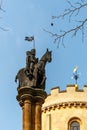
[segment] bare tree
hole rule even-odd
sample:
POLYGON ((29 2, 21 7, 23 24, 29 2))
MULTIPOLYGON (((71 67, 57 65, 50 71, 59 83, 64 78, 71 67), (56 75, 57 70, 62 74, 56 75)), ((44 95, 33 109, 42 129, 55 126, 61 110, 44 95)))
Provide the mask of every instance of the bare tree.
MULTIPOLYGON (((2 8, 3 2, 3 0, 0 0, 0 10, 1 12, 5 12, 6 11, 2 8)), ((8 31, 8 30, 1 26, 0 25, 0 29, 4 31, 8 31)), ((1 16, 0 18, 2 18, 1 16)))
MULTIPOLYGON (((54 43, 58 43, 58 47, 61 42, 64 46, 64 39, 67 35, 71 34, 71 36, 76 36, 79 31, 81 31, 82 37, 82 42, 84 39, 84 32, 87 22, 87 14, 86 16, 87 12, 87 0, 80 0, 80 3, 79 0, 75 3, 73 3, 69 0, 66 0, 69 5, 69 8, 65 9, 63 13, 57 16, 52 16, 52 20, 53 19, 57 20, 58 18, 58 22, 60 20, 65 20, 63 19, 68 18, 68 23, 71 23, 72 22, 72 18, 73 20, 74 18, 75 26, 70 28, 67 30, 62 30, 58 33, 59 32, 55 33, 54 33, 50 31, 44 29, 44 31, 45 31, 51 34, 52 37, 53 35, 54 39, 54 43), (82 20, 81 17, 78 21, 78 16, 79 16, 81 11, 83 10, 81 9, 86 9, 86 12, 84 12, 85 14, 85 16, 82 20)), ((53 22, 52 24, 51 22, 51 26, 54 26, 53 22)))

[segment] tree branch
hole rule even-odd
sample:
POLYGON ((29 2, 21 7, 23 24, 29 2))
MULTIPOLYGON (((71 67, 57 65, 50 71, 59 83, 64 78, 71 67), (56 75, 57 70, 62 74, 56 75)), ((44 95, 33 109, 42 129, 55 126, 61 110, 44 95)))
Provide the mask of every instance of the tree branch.
POLYGON ((82 21, 78 21, 82 24, 80 24, 74 28, 71 29, 66 31, 61 31, 61 33, 59 34, 55 33, 57 34, 51 32, 44 29, 44 31, 49 33, 49 35, 50 33, 53 38, 54 36, 54 43, 58 42, 56 43, 58 43, 58 48, 59 46, 60 41, 65 48, 64 44, 64 40, 65 36, 66 36, 71 33, 72 33, 72 36, 76 36, 77 32, 80 31, 82 32, 82 41, 84 38, 84 26, 87 22, 87 18, 82 21))
POLYGON ((6 11, 2 8, 3 0, 1 0, 0 3, 0 10, 4 12, 6 11))
MULTIPOLYGON (((83 14, 83 19, 82 21, 80 17, 80 20, 79 19, 78 24, 76 23, 77 21, 75 21, 75 19, 74 20, 74 27, 69 28, 68 30, 64 30, 63 32, 63 30, 58 33, 54 33, 50 31, 48 31, 44 29, 44 31, 49 33, 53 38, 54 36, 54 43, 58 43, 58 47, 60 43, 64 46, 64 39, 67 35, 71 34, 71 36, 76 36, 79 31, 81 31, 82 37, 82 43, 84 40, 84 36, 85 32, 84 34, 85 27, 87 23, 87 17, 85 13, 84 12, 85 16, 83 14)), ((87 0, 85 3, 85 0, 80 0, 80 3, 79 1, 73 4, 72 4, 70 0, 66 0, 69 5, 69 8, 65 9, 63 13, 58 16, 52 16, 52 19, 59 19, 57 20, 61 19, 65 20, 63 19, 67 17, 69 18, 69 22, 73 23, 71 20, 71 18, 76 18, 77 20, 78 18, 77 16, 79 15, 80 16, 80 13, 81 9, 86 8, 87 10, 87 0)), ((52 26, 55 24, 51 23, 51 27, 52 26)))
POLYGON ((70 22, 72 15, 76 14, 75 15, 75 16, 79 14, 80 10, 85 7, 87 7, 87 3, 83 3, 83 1, 81 0, 81 2, 77 2, 74 6, 70 1, 67 0, 67 1, 70 6, 70 8, 64 10, 64 13, 58 16, 52 16, 52 20, 53 19, 57 18, 58 19, 62 18, 63 19, 67 16, 69 16, 69 22, 70 22), (79 6, 76 6, 77 5, 79 6))

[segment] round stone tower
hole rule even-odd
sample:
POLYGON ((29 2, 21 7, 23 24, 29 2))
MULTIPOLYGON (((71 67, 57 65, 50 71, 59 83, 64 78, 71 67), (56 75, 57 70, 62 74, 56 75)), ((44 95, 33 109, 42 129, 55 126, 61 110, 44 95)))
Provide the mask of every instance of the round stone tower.
POLYGON ((84 86, 82 90, 79 89, 77 85, 68 85, 66 89, 67 90, 62 91, 61 92, 59 87, 54 87, 56 88, 51 89, 51 93, 49 94, 45 100, 45 102, 42 107, 42 130, 86 130, 87 128, 87 85, 84 86))

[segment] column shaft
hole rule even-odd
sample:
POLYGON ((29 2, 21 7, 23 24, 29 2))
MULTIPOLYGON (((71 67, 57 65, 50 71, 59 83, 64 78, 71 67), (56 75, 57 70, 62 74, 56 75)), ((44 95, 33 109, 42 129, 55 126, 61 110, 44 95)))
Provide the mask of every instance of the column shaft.
POLYGON ((32 104, 32 130, 35 130, 35 104, 32 104))
POLYGON ((22 106, 22 130, 24 130, 24 106, 22 106))
POLYGON ((31 102, 29 100, 25 100, 24 102, 23 113, 23 130, 31 130, 31 102))
POLYGON ((41 105, 38 101, 38 103, 36 103, 35 110, 35 130, 41 130, 41 105))

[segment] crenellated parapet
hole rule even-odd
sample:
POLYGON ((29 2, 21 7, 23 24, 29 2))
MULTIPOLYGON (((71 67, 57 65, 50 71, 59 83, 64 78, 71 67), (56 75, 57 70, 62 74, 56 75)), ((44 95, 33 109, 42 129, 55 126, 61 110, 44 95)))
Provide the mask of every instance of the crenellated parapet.
POLYGON ((87 85, 84 85, 83 89, 79 89, 78 85, 67 85, 66 90, 61 91, 59 87, 52 88, 51 91, 51 92, 46 99, 44 105, 43 103, 42 111, 44 112, 53 110, 58 109, 65 108, 63 109, 68 108, 73 108, 71 107, 79 108, 77 107, 82 108, 86 108, 87 110, 87 85))

